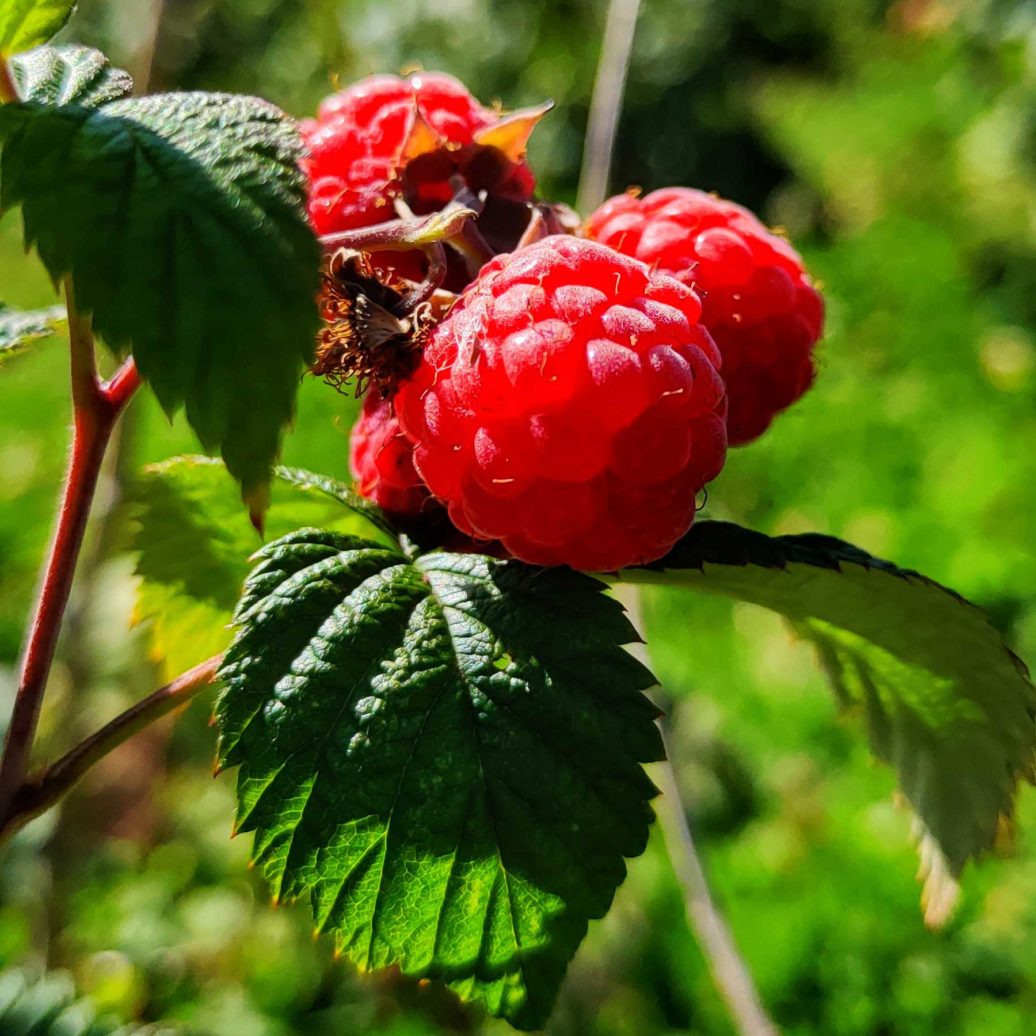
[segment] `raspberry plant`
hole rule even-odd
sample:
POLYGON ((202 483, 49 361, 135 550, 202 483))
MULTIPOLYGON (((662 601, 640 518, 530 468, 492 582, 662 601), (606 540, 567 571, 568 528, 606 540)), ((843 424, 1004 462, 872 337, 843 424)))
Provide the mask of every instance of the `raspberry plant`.
POLYGON ((664 758, 650 671, 626 650, 639 636, 608 584, 655 584, 725 595, 777 611, 815 648, 841 703, 863 717, 874 753, 892 765, 917 819, 929 920, 949 915, 960 870, 994 842, 1021 779, 1032 779, 1036 700, 1027 672, 980 610, 937 583, 825 535, 769 537, 726 522, 694 521, 699 492, 722 469, 728 445, 754 438, 811 383, 823 308, 797 253, 738 206, 689 190, 613 199, 583 227, 566 207, 537 199, 524 147, 546 107, 510 115, 484 107, 448 76, 376 77, 330 98, 302 128, 263 100, 217 94, 168 94, 130 100, 130 77, 85 47, 46 45, 71 12, 67 1, 0 0, 0 206, 20 209, 26 237, 66 299, 63 310, 0 313, 0 352, 9 357, 60 327, 68 328, 74 420, 70 463, 0 768, 0 831, 6 836, 61 799, 90 766, 138 730, 216 683, 217 769, 237 769, 237 832, 253 833, 253 853, 278 901, 308 897, 316 924, 355 965, 439 981, 521 1029, 541 1027, 590 921, 606 914, 629 860, 644 851, 656 790, 647 766, 664 758), (30 768, 36 725, 101 462, 116 421, 144 385, 171 415, 182 407, 202 446, 223 458, 178 457, 139 473, 134 524, 140 602, 172 680, 46 767, 30 768), (351 447, 358 489, 319 474, 276 466, 278 444, 306 369, 340 387, 354 382, 367 393, 351 447), (120 363, 110 380, 98 377, 95 337, 120 363))

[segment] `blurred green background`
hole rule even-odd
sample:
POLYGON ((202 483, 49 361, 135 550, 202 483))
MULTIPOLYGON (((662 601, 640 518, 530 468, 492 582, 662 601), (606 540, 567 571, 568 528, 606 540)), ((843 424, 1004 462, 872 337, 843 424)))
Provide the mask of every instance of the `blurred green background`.
MULTIPOLYGON (((735 453, 710 491, 708 512, 770 532, 825 531, 934 576, 984 605, 1024 657, 1036 662, 1036 6, 1020 0, 644 0, 611 186, 687 184, 717 191, 753 207, 800 245, 829 300, 829 327, 816 388, 759 443, 735 453)), ((961 910, 941 934, 922 927, 907 814, 893 804, 890 772, 870 762, 856 726, 837 714, 809 651, 768 614, 714 600, 660 591, 645 602, 653 658, 676 703, 677 768, 716 893, 773 1016, 787 1034, 1030 1034, 1036 1018, 1036 793, 1022 793, 1015 849, 966 873, 961 910)), ((61 811, 30 826, 7 852, 0 870, 0 966, 66 967, 100 1008, 123 1020, 165 1020, 200 1036, 487 1033, 507 1031, 391 976, 362 981, 311 936, 304 906, 274 910, 246 867, 247 844, 230 841, 232 778, 212 779, 207 703, 133 741, 101 765, 61 811)), ((531 142, 543 195, 572 202, 606 4, 587 0, 83 0, 66 37, 100 46, 152 87, 222 89, 263 94, 297 115, 309 114, 333 83, 416 64, 460 75, 482 99, 516 107, 553 96, 558 105, 531 142)), ((656 838, 577 957, 548 1031, 557 1036, 647 1036, 730 1033, 656 838)), ((157 683, 144 628, 131 626, 134 590, 123 500, 140 465, 195 447, 181 422, 169 425, 147 397, 136 400, 107 480, 43 719, 43 753, 52 755, 157 683)), ((6 700, 64 460, 68 418, 64 348, 50 341, 0 375, 0 696, 6 700)), ((352 401, 307 381, 286 459, 344 477, 352 401)), ((0 220, 0 302, 49 305, 54 295, 38 263, 22 258, 17 215, 0 220)))

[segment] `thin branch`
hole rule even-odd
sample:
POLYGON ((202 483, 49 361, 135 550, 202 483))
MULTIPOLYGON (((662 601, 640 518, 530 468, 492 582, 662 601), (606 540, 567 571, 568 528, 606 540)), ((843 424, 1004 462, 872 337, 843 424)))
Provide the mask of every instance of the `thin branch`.
POLYGON ((147 12, 145 16, 146 31, 141 37, 141 42, 132 58, 130 69, 134 83, 134 92, 139 95, 145 95, 151 90, 160 33, 166 0, 150 0, 147 12))
POLYGON ((66 278, 65 287, 69 321, 72 393, 74 416, 71 454, 55 531, 28 634, 17 692, 0 764, 0 817, 6 815, 13 799, 24 780, 44 694, 65 612, 102 461, 116 420, 135 390, 135 375, 114 379, 111 386, 102 386, 97 377, 93 337, 89 318, 77 312, 71 280, 66 278))
POLYGON ((428 269, 424 280, 415 286, 413 290, 404 297, 403 304, 407 311, 413 311, 420 305, 430 300, 441 287, 446 276, 448 268, 445 249, 441 242, 435 242, 425 248, 425 254, 428 264, 428 269))
POLYGON ((0 103, 5 103, 18 101, 20 97, 13 79, 13 74, 7 61, 0 56, 0 103))
MULTIPOLYGON (((747 965, 740 955, 728 926, 716 907, 690 829, 672 762, 672 748, 664 718, 658 722, 665 747, 665 760, 657 766, 655 775, 661 792, 656 808, 673 871, 683 892, 686 918, 706 961, 714 984, 726 1005, 732 1021, 739 1036, 777 1036, 779 1031, 766 1013, 747 965)), ((616 596, 623 603, 633 625, 643 636, 644 628, 641 593, 637 587, 622 584, 614 589, 616 596)), ((627 649, 647 666, 649 659, 644 639, 627 649)), ((665 696, 660 687, 655 694, 661 707, 665 696)))
POLYGON ((609 8, 591 101, 576 208, 585 216, 598 207, 607 195, 618 123, 622 108, 624 93, 641 0, 611 0, 609 8))
POLYGON ((422 250, 433 244, 446 241, 463 230, 464 226, 478 214, 474 209, 452 205, 440 211, 424 217, 403 217, 370 226, 338 232, 322 236, 320 241, 325 253, 332 253, 341 248, 349 250, 366 252, 422 250))
POLYGON ((777 1036, 779 1031, 765 1011, 750 973, 738 950, 727 923, 716 907, 690 829, 672 763, 672 745, 664 722, 659 723, 666 748, 666 759, 655 769, 662 794, 656 808, 674 873, 683 891, 686 916, 703 952, 714 983, 726 1005, 737 1032, 742 1036, 777 1036))
POLYGON ((157 690, 112 720, 40 773, 29 778, 16 794, 9 813, 0 825, 0 836, 6 836, 55 804, 99 761, 134 735, 167 714, 191 701, 195 696, 213 683, 223 655, 216 655, 206 660, 157 690))

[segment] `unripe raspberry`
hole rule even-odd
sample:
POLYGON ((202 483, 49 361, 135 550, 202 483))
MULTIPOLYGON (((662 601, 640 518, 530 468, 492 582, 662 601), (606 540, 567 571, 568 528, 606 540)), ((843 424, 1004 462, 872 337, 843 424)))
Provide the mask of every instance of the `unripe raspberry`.
MULTIPOLYGON (((304 121, 300 127, 307 154, 302 165, 310 180, 309 216, 318 233, 325 234, 367 226, 395 218, 393 200, 399 196, 418 215, 436 211, 452 199, 451 177, 458 173, 475 193, 485 189, 491 199, 526 202, 534 192, 534 178, 525 162, 501 149, 502 140, 492 131, 504 121, 499 113, 483 107, 458 80, 440 73, 423 73, 404 79, 389 75, 371 76, 330 97, 320 105, 317 119, 304 121)), ((528 129, 511 140, 515 151, 523 153, 528 129)))
POLYGON ((660 558, 693 523, 697 492, 722 469, 726 447, 726 403, 718 350, 700 322, 700 300, 690 288, 600 244, 558 235, 490 262, 430 337, 415 375, 402 385, 394 402, 404 431, 415 444, 414 465, 433 493, 447 504, 454 524, 469 536, 498 540, 516 557, 534 563, 605 571, 660 558))
POLYGON ((586 235, 695 286, 703 297, 703 321, 721 350, 729 400, 728 434, 731 445, 743 445, 762 435, 776 414, 788 407, 811 386, 815 373, 813 350, 823 328, 823 302, 805 271, 801 258, 785 240, 771 233, 750 211, 736 204, 694 189, 669 188, 638 198, 630 193, 610 199, 588 219, 586 235))
POLYGON ((413 518, 425 511, 432 502, 428 490, 414 468, 412 445, 401 432, 391 401, 379 398, 376 393, 367 393, 361 412, 351 431, 350 444, 350 467, 360 493, 380 506, 385 511, 400 518, 413 518))

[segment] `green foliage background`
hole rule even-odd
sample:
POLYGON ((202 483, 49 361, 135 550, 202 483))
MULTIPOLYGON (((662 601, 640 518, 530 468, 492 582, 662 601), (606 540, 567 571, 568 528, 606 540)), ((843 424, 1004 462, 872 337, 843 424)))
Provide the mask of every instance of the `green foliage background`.
MULTIPOLYGON (((798 242, 825 287, 830 319, 817 388, 758 444, 735 453, 710 492, 709 513, 771 532, 827 531, 949 584, 990 610, 1022 656, 1036 662, 1036 20, 1031 4, 1008 0, 644 0, 612 186, 688 184, 716 190, 754 207, 798 242)), ((1023 793, 1015 850, 966 874, 962 908, 943 934, 921 926, 906 814, 891 803, 892 774, 870 762, 860 733, 840 718, 809 651, 769 614, 670 590, 649 596, 646 615, 655 666, 675 700, 679 772, 717 894, 770 1008, 788 1034, 1026 1034, 1036 1011, 1036 794, 1023 793)), ((310 935, 305 908, 270 910, 262 884, 245 871, 246 843, 229 841, 233 781, 209 777, 213 746, 204 704, 115 754, 61 812, 25 830, 0 869, 0 965, 66 966, 100 1007, 126 1021, 168 1020, 202 1036, 505 1032, 391 976, 360 982, 310 935)), ((151 86, 258 92, 298 115, 310 113, 331 82, 417 63, 458 74, 481 96, 515 107, 552 96, 559 105, 532 140, 544 194, 572 202, 605 4, 588 0, 307 0, 187 0, 167 5, 155 49, 151 86)), ((556 1036, 724 1035, 730 1029, 683 917, 656 834, 604 922, 592 926, 548 1031, 556 1036)), ((182 420, 170 426, 151 399, 135 402, 77 596, 43 721, 48 753, 153 687, 161 676, 132 617, 132 561, 125 556, 128 510, 120 502, 140 465, 195 448, 182 420)), ((0 383, 0 693, 7 694, 64 459, 67 427, 65 353, 56 339, 8 362, 0 383)), ((344 478, 352 401, 307 381, 285 460, 344 478)), ((139 0, 84 0, 66 36, 104 48, 140 81, 148 77, 149 24, 139 0)), ((0 302, 44 306, 55 300, 45 273, 21 255, 18 217, 0 221, 0 302)))

